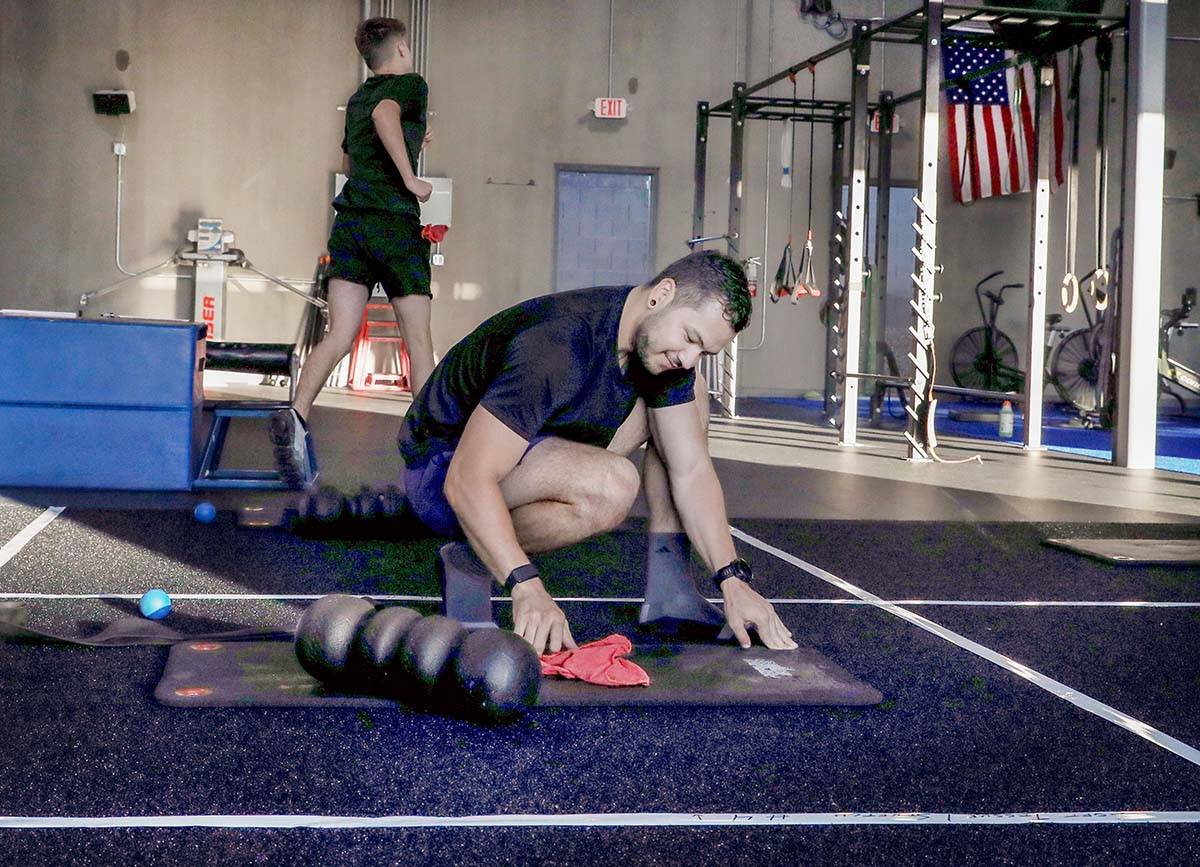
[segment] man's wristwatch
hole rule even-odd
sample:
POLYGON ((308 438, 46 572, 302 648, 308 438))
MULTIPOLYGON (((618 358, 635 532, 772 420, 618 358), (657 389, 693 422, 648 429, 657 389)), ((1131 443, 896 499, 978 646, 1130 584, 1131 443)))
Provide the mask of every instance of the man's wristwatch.
POLYGON ((510 592, 520 583, 540 577, 538 569, 535 565, 530 563, 517 567, 511 571, 504 581, 504 588, 510 592))
POLYGON ((738 558, 715 573, 713 579, 719 593, 720 592, 722 583, 729 578, 738 578, 743 581, 749 583, 752 577, 752 571, 749 562, 742 558, 738 558))

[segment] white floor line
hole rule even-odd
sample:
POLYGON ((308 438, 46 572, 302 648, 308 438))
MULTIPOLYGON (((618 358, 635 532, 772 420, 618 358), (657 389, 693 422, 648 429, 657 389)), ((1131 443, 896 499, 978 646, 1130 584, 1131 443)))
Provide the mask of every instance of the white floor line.
MULTIPOLYGON (((1080 607, 1151 608, 1200 608, 1200 602, 1147 601, 1133 600, 931 600, 909 599, 907 600, 889 600, 889 604, 915 606, 1009 607, 1034 608, 1080 607)), ((845 601, 852 604, 869 605, 876 604, 865 600, 854 599, 845 601)))
MULTIPOLYGON (((1050 608, 1141 608, 1181 609, 1200 608, 1200 602, 1116 600, 969 600, 902 599, 882 601, 889 605, 912 606, 1050 608)), ((173 600, 226 601, 313 601, 326 594, 232 594, 210 593, 170 593, 173 600)), ((60 593, 0 592, 0 599, 55 600, 139 600, 140 593, 60 593)), ((775 606, 812 605, 878 607, 878 602, 857 598, 769 598, 769 602, 775 606)), ((555 602, 606 604, 640 604, 645 600, 640 597, 555 597, 555 602)), ((379 602, 406 602, 439 603, 441 596, 418 595, 373 594, 361 594, 379 602)), ((511 603, 510 597, 494 596, 492 603, 511 603)), ((721 604, 723 599, 711 598, 710 603, 721 604)))
POLYGON ((735 528, 730 527, 734 536, 853 595, 913 624, 1017 675, 1088 712, 1107 720, 1175 754, 1196 765, 1200 765, 1200 750, 1180 741, 1149 725, 1071 688, 1024 665, 906 609, 882 599, 834 575, 735 528))
MULTIPOLYGON (((203 593, 179 593, 169 592, 171 599, 175 601, 185 600, 200 601, 228 601, 233 602, 256 601, 312 601, 328 594, 225 594, 203 593)), ((141 594, 136 593, 62 593, 0 592, 0 599, 51 600, 140 600, 141 594)), ((361 594, 354 594, 368 597, 376 602, 441 602, 441 596, 361 594)))
POLYGON ((1036 812, 1032 813, 951 813, 893 812, 839 813, 624 813, 572 814, 512 814, 465 816, 392 815, 388 816, 287 815, 190 815, 63 817, 41 816, 0 816, 0 829, 161 828, 305 829, 435 828, 456 827, 672 827, 898 825, 903 826, 960 825, 1119 824, 1200 823, 1199 811, 1135 811, 1036 812))
POLYGON ((35 519, 8 542, 0 548, 0 567, 2 567, 22 550, 35 537, 59 515, 64 511, 65 507, 56 506, 47 508, 35 519))

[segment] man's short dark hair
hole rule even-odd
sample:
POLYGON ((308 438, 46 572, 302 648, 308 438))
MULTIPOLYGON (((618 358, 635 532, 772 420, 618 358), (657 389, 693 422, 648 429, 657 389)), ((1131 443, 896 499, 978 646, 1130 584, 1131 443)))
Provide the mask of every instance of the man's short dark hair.
POLYGON ((697 251, 670 264, 651 281, 651 287, 665 279, 672 279, 676 285, 676 294, 673 303, 682 303, 697 307, 710 300, 716 300, 721 304, 725 317, 737 333, 743 330, 749 322, 752 306, 747 277, 742 266, 732 258, 714 251, 697 251))
POLYGON ((386 61, 393 38, 403 38, 407 32, 405 24, 397 19, 388 17, 377 17, 364 20, 358 26, 355 36, 355 44, 364 61, 370 69, 375 70, 386 61))

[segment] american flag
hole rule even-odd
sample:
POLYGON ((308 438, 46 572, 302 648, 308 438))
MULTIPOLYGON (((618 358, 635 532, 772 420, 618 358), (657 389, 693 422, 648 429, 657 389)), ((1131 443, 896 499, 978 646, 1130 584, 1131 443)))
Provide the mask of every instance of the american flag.
MULTIPOLYGON (((948 147, 955 200, 962 203, 988 197, 1030 190, 1036 150, 1035 128, 1036 114, 1036 71, 1031 63, 1016 68, 1008 67, 968 81, 966 88, 955 86, 947 89, 948 115, 948 147)), ((976 40, 950 39, 943 55, 943 74, 947 80, 955 80, 975 71, 997 65, 1011 58, 1013 53, 996 44, 976 40)), ((1060 69, 1053 87, 1053 123, 1054 175, 1058 184, 1063 183, 1064 117, 1060 69)))

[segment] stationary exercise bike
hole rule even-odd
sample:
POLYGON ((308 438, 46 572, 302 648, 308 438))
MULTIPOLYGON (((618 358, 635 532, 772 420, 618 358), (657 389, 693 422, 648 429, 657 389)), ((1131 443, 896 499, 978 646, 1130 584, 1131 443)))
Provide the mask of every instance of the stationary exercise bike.
MULTIPOLYGON (((1023 283, 1003 284, 996 293, 982 287, 1001 275, 1004 271, 996 271, 984 277, 974 288, 983 325, 967 330, 956 342, 951 353, 951 373, 956 384, 961 387, 1001 392, 1021 392, 1025 382, 1025 372, 1018 367, 1018 354, 1014 341, 996 327, 999 309, 1004 303, 1003 293, 1009 289, 1025 288, 1023 283), (986 311, 983 304, 985 296, 988 303, 986 311)), ((1069 329, 1061 324, 1062 315, 1057 313, 1046 316, 1046 358, 1052 358, 1069 329)), ((1052 383, 1059 387, 1051 364, 1045 372, 1052 383)))
MULTIPOLYGON (((1104 322, 1102 309, 1093 314, 1084 304, 1089 325, 1071 332, 1060 342, 1051 358, 1050 366, 1052 379, 1061 396, 1084 414, 1096 411, 1099 378, 1103 362, 1100 335, 1104 322)), ((1170 341, 1172 334, 1181 335, 1187 330, 1200 328, 1200 323, 1185 321, 1195 307, 1197 292, 1196 288, 1189 288, 1182 293, 1180 307, 1165 309, 1161 313, 1158 365, 1159 392, 1179 401, 1181 413, 1186 408, 1184 398, 1176 391, 1176 387, 1200 396, 1200 373, 1171 356, 1170 341)))
POLYGON ((1183 292, 1180 307, 1162 311, 1160 329, 1158 377, 1160 395, 1166 394, 1179 402, 1181 413, 1186 409, 1183 397, 1171 387, 1175 386, 1200 396, 1200 373, 1188 367, 1170 356, 1170 334, 1182 335, 1185 330, 1200 328, 1200 323, 1184 321, 1195 306, 1197 292, 1196 288, 1188 288, 1183 292))
POLYGON ((1102 375, 1112 371, 1111 336, 1107 313, 1111 299, 1107 278, 1098 281, 1089 277, 1087 291, 1078 294, 1078 305, 1084 314, 1087 324, 1066 334, 1048 356, 1048 368, 1050 380, 1062 399, 1076 409, 1088 427, 1104 422, 1101 417, 1107 413, 1101 405, 1102 375))
POLYGON ((973 289, 983 324, 967 331, 956 340, 951 353, 951 372, 953 380, 959 387, 1002 392, 1020 392, 1024 382, 1024 373, 1018 366, 1019 361, 1017 349, 1013 341, 996 326, 999 309, 1004 304, 1003 295, 1008 289, 1023 288, 1023 283, 1001 284, 998 293, 982 287, 1005 272, 995 271, 981 279, 973 289), (984 303, 985 296, 989 304, 985 312, 984 303))

